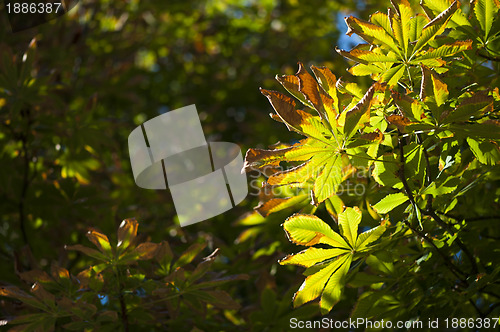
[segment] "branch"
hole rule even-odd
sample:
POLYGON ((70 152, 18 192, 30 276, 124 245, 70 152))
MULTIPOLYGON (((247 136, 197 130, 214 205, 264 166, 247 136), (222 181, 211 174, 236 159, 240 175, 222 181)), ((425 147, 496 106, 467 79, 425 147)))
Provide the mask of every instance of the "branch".
POLYGON ((480 318, 484 318, 488 315, 483 314, 481 311, 476 305, 472 299, 467 300, 469 301, 469 302, 474 308, 478 314, 480 318))
POLYGON ((492 220, 496 219, 500 220, 500 215, 483 216, 479 216, 475 217, 465 218, 461 216, 457 216, 444 213, 445 212, 435 211, 438 213, 448 218, 455 219, 453 220, 460 221, 471 222, 488 220, 492 220))
MULTIPOLYGON (((448 256, 447 256, 441 251, 439 249, 429 237, 421 231, 414 228, 405 218, 404 222, 412 231, 423 239, 431 245, 442 258, 452 273, 461 281, 464 286, 467 286, 468 284, 466 280, 458 275, 466 276, 466 274, 459 268, 452 263, 448 256)), ((410 201, 414 207, 414 210, 418 208, 415 201, 411 190, 406 180, 404 167, 405 165, 405 160, 402 139, 398 138, 399 142, 400 154, 401 168, 399 174, 400 178, 402 182, 407 195, 410 201)))
MULTIPOLYGON (((455 229, 441 219, 435 212, 432 205, 432 195, 428 195, 427 199, 425 215, 432 217, 441 227, 445 229, 450 233, 455 234, 455 229)), ((469 249, 468 249, 457 235, 455 241, 457 245, 465 254, 469 260, 471 264, 473 273, 478 275, 478 269, 476 261, 469 249)), ((430 185, 431 181, 431 167, 427 151, 424 146, 423 150, 424 158, 426 162, 427 178, 427 185, 430 185)), ((418 140, 422 144, 421 138, 417 135, 418 140)))
MULTIPOLYGON (((473 272, 473 274, 477 274, 479 273, 476 261, 474 257, 470 251, 464 244, 457 235, 457 236, 454 242, 456 242, 458 247, 464 252, 471 264, 473 272)), ((454 234, 455 230, 450 225, 445 222, 436 214, 432 208, 432 206, 430 206, 425 213, 427 215, 433 218, 441 227, 445 229, 449 232, 454 234)))

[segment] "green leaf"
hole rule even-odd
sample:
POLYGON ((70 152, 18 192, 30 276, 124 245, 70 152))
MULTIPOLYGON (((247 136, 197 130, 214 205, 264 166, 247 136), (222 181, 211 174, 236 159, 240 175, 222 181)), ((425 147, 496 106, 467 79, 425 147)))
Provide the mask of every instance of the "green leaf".
POLYGON ((467 50, 472 49, 472 40, 468 40, 464 41, 457 41, 450 44, 446 44, 441 46, 436 49, 431 48, 423 54, 419 55, 409 62, 416 65, 422 63, 424 60, 440 58, 452 56, 460 52, 467 50))
POLYGON ((426 45, 436 36, 444 31, 447 23, 450 18, 458 8, 458 2, 454 1, 448 8, 424 26, 422 32, 415 45, 413 51, 412 57, 426 45))
POLYGON ((296 244, 308 246, 311 246, 318 243, 328 244, 334 247, 347 249, 351 249, 346 242, 339 234, 334 232, 324 221, 314 215, 294 214, 284 222, 283 227, 290 241, 296 244))
POLYGON ((341 234, 346 238, 351 247, 354 247, 356 243, 358 235, 358 226, 361 220, 362 214, 358 207, 353 207, 355 208, 348 207, 343 212, 338 215, 338 222, 341 230, 341 234))
POLYGON ((418 14, 414 16, 410 22, 410 39, 412 42, 418 40, 422 32, 424 26, 430 22, 430 20, 424 15, 420 13, 418 13, 418 14))
POLYGON ((385 232, 386 228, 386 224, 384 221, 382 224, 376 227, 370 229, 360 234, 359 235, 354 248, 357 252, 361 252, 367 249, 367 246, 371 243, 375 241, 385 232))
POLYGON ((195 257, 206 247, 206 244, 194 243, 185 251, 173 265, 173 269, 184 266, 192 262, 195 257))
POLYGON ((438 183, 434 181, 425 188, 421 193, 422 195, 427 194, 435 196, 444 195, 452 192, 456 190, 456 189, 460 183, 460 179, 458 178, 452 177, 448 177, 444 183, 438 183))
POLYGON ((338 155, 334 155, 326 162, 325 166, 322 171, 316 179, 313 191, 318 204, 322 202, 333 195, 337 191, 339 186, 342 181, 342 163, 341 159, 338 155))
POLYGON ((289 264, 302 266, 307 268, 317 264, 336 257, 340 255, 345 254, 350 252, 350 250, 343 248, 324 249, 320 248, 311 247, 296 254, 288 255, 286 257, 279 261, 279 264, 284 265, 289 265, 289 264))
MULTIPOLYGON (((452 0, 421 0, 421 4, 427 11, 431 11, 434 13, 440 13, 446 10, 453 2, 452 0)), ((460 8, 458 8, 451 18, 451 23, 452 21, 454 26, 471 26, 470 21, 460 8)))
POLYGON ((443 123, 444 124, 453 122, 466 121, 472 116, 476 117, 488 112, 493 112, 493 98, 489 96, 484 93, 479 92, 468 98, 463 100, 454 110, 448 113, 443 113, 444 118, 443 123))
POLYGON ((203 259, 203 261, 197 265, 195 269, 191 274, 187 280, 187 282, 191 284, 192 283, 198 280, 204 276, 209 270, 213 264, 214 260, 215 260, 219 253, 219 249, 217 247, 213 253, 203 259))
POLYGON ((331 311, 334 305, 340 300, 345 283, 345 277, 348 271, 352 261, 352 255, 346 255, 338 259, 339 263, 335 262, 331 265, 337 264, 341 266, 330 276, 330 278, 322 293, 320 303, 321 313, 324 315, 331 311))
POLYGON ((267 181, 268 185, 279 185, 295 183, 301 183, 312 177, 315 177, 329 159, 334 157, 335 154, 332 152, 321 152, 315 154, 310 160, 300 165, 293 168, 278 172, 269 177, 267 181))
POLYGON ((383 199, 373 206, 373 209, 378 213, 386 213, 390 211, 407 201, 408 201, 408 197, 405 194, 401 193, 396 193, 394 194, 390 194, 383 198, 383 199))
POLYGON ((363 76, 381 73, 385 70, 381 68, 374 64, 370 64, 366 65, 362 64, 357 64, 353 66, 348 70, 352 75, 357 76, 363 76))
POLYGON ((423 105, 417 100, 407 95, 403 95, 397 92, 392 91, 391 96, 393 100, 397 107, 405 117, 407 117, 413 121, 417 121, 419 122, 426 118, 424 111, 423 105))
POLYGON ((437 75, 426 67, 427 66, 421 65, 422 73, 422 81, 420 95, 420 99, 425 102, 432 104, 435 108, 439 107, 445 103, 448 99, 449 94, 448 87, 437 75))
POLYGON ((364 21, 356 18, 352 16, 344 19, 348 27, 346 34, 350 36, 354 33, 358 35, 363 39, 369 43, 379 45, 393 51, 397 54, 401 54, 401 52, 398 48, 393 37, 382 27, 375 24, 364 21))
POLYGON ((374 12, 370 17, 370 22, 379 26, 383 28, 386 33, 391 34, 392 34, 391 23, 390 23, 388 15, 384 13, 378 12, 374 12))
POLYGON ((381 77, 381 81, 383 82, 387 82, 387 85, 390 87, 397 85, 397 84, 403 75, 405 70, 405 66, 403 64, 399 64, 399 65, 394 66, 385 72, 381 77))
POLYGON ((399 41, 400 46, 404 53, 404 57, 407 58, 409 42, 410 42, 411 20, 414 14, 410 4, 407 0, 400 0, 395 3, 395 8, 399 16, 391 15, 391 9, 390 11, 391 27, 395 36, 396 36, 399 41))
POLYGON ((138 226, 138 222, 134 219, 124 219, 118 229, 118 235, 117 237, 118 241, 117 248, 121 250, 121 251, 126 250, 135 239, 137 235, 138 226))
POLYGON ((479 161, 483 164, 490 165, 498 165, 500 162, 500 149, 497 143, 493 141, 488 141, 484 140, 482 141, 478 140, 468 137, 467 142, 469 145, 471 150, 479 161))
POLYGON ((489 35, 490 33, 494 18, 498 16, 498 11, 500 7, 500 2, 497 0, 475 0, 472 2, 473 10, 475 16, 481 27, 481 29, 484 33, 484 41, 488 40, 489 35))
POLYGON ((35 308, 40 309, 45 311, 48 309, 46 304, 35 297, 28 294, 17 287, 13 286, 4 286, 0 288, 0 296, 3 296, 13 298, 35 308))
POLYGON ((338 53, 346 58, 353 60, 362 64, 368 65, 373 62, 397 62, 398 60, 394 53, 390 53, 387 55, 380 53, 376 53, 372 51, 368 51, 360 49, 354 49, 348 52, 347 51, 336 48, 336 50, 338 53))
POLYGON ((307 277, 296 293, 295 293, 293 301, 294 307, 297 307, 303 304, 313 300, 320 296, 325 286, 332 274, 338 270, 349 259, 350 255, 343 255, 335 261, 327 266, 316 273, 307 277))
POLYGON ((376 305, 379 300, 384 294, 383 292, 370 292, 366 291, 358 299, 352 311, 351 316, 352 320, 353 319, 361 318, 366 319, 373 316, 370 313, 372 308, 376 307, 376 305))
POLYGON ((305 202, 310 199, 310 194, 303 194, 301 195, 297 195, 292 197, 282 198, 273 198, 267 201, 260 204, 256 207, 254 209, 258 211, 262 216, 266 217, 272 213, 278 212, 290 207, 299 205, 300 203, 305 202))
POLYGON ((109 241, 108 237, 97 230, 92 229, 88 231, 86 235, 89 240, 104 254, 108 257, 110 257, 112 253, 112 248, 109 241))
POLYGON ((79 251, 88 256, 102 261, 107 261, 109 258, 97 250, 78 244, 74 245, 66 245, 65 248, 67 250, 74 250, 79 251))
POLYGON ((384 162, 375 162, 374 164, 375 166, 372 172, 373 177, 377 183, 383 186, 387 186, 392 187, 397 189, 401 189, 403 185, 402 185, 401 181, 398 176, 399 168, 394 158, 388 155, 381 156, 384 162))
POLYGON ((343 134, 347 137, 351 137, 358 126, 363 115, 365 114, 369 114, 372 103, 373 97, 376 89, 381 91, 381 87, 379 83, 374 83, 368 90, 360 101, 353 107, 347 111, 343 112, 340 117, 338 121, 339 125, 342 126, 343 134))

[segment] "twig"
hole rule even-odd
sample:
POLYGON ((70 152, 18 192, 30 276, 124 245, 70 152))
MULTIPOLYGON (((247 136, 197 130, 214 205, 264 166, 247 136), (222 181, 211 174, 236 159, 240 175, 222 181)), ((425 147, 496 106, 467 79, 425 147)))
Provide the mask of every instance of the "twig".
MULTIPOLYGON (((457 246, 464 252, 471 264, 473 272, 473 274, 478 274, 478 269, 476 261, 474 257, 470 251, 459 238, 458 236, 457 236, 454 242, 456 242, 457 246)), ((425 214, 433 218, 442 228, 446 229, 449 233, 454 233, 455 231, 452 227, 441 219, 434 211, 431 205, 430 209, 429 206, 426 212, 425 210, 425 214)))
POLYGON ((119 299, 121 315, 122 325, 123 323, 124 332, 129 332, 129 325, 127 311, 125 300, 123 296, 124 291, 123 288, 122 276, 121 272, 118 268, 116 272, 118 276, 119 290, 118 288, 119 294, 119 299))
MULTIPOLYGON (((439 249, 430 238, 421 231, 414 228, 405 218, 404 222, 414 233, 418 235, 431 245, 437 252, 441 256, 445 263, 453 274, 461 281, 464 286, 468 285, 467 281, 458 275, 466 276, 466 274, 459 268, 452 263, 449 258, 442 252, 439 249)), ((404 168, 405 160, 402 140, 399 137, 400 158, 401 164, 401 168, 399 174, 400 178, 402 182, 407 195, 414 208, 416 209, 418 208, 415 201, 411 190, 406 180, 404 168)))

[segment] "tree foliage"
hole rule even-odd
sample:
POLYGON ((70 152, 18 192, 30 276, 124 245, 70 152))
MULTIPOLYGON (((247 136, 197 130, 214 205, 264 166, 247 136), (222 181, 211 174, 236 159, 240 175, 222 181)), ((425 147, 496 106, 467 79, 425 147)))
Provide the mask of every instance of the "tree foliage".
POLYGON ((256 210, 265 216, 293 206, 306 212, 295 214, 286 220, 283 227, 290 241, 309 248, 297 254, 286 256, 279 264, 304 266, 306 278, 292 300, 295 307, 318 298, 322 314, 328 313, 341 298, 344 287, 358 288, 357 299, 351 311, 351 317, 397 320, 424 320, 430 317, 494 317, 499 314, 498 258, 494 253, 498 239, 500 154, 500 121, 499 68, 500 4, 492 0, 476 0, 466 7, 455 1, 422 1, 420 7, 413 6, 406 0, 394 0, 387 14, 376 12, 367 21, 351 16, 345 19, 349 35, 356 34, 366 42, 346 51, 337 48, 337 52, 354 63, 349 72, 357 76, 369 75, 375 81, 367 90, 337 78, 328 68, 311 66, 315 79, 300 64, 296 75, 276 76, 278 80, 299 103, 282 93, 261 89, 277 113, 270 116, 306 138, 290 145, 280 144, 268 149, 251 149, 247 152, 245 170, 269 168, 264 188, 291 187, 266 197, 256 210), (349 182, 364 186, 361 195, 342 189, 349 182), (323 215, 325 210, 332 217, 334 228, 314 214, 323 215), (312 208, 297 203, 296 197, 311 202, 312 208), (285 161, 289 168, 280 169, 285 161), (364 231, 358 235, 360 224, 364 231))
POLYGON ((497 1, 452 2, 448 1, 394 1, 388 12, 386 2, 374 1, 267 0, 263 1, 129 1, 87 0, 66 15, 29 30, 11 34, 5 14, 0 19, 0 325, 15 330, 225 330, 289 330, 291 319, 319 319, 323 314, 337 321, 352 317, 407 320, 434 317, 493 317, 498 314, 498 263, 497 254, 499 203, 499 20, 497 1), (232 141, 249 148, 245 166, 249 176, 252 196, 234 210, 199 224, 181 228, 175 223, 175 210, 168 191, 146 191, 134 185, 126 143, 130 130, 161 113, 195 103, 208 140, 232 141), (283 125, 266 120, 266 99, 258 97, 258 85, 275 110, 271 117, 283 125), (271 91, 274 74, 284 89, 271 91), (344 51, 363 39, 366 43, 344 51), (331 47, 338 38, 337 54, 331 47), (259 201, 255 212, 246 212, 259 201), (346 29, 351 38, 339 36, 346 29))

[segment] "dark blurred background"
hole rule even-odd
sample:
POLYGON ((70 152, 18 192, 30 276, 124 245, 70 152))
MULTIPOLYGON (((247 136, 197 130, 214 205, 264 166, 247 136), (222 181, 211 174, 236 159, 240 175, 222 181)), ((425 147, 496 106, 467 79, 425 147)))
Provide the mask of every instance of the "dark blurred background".
MULTIPOLYGON (((364 19, 377 10, 385 11, 387 4, 374 1, 256 0, 191 1, 83 0, 66 15, 34 28, 12 33, 5 10, 0 6, 0 125, 0 281, 19 284, 15 271, 29 264, 22 248, 31 248, 35 262, 45 269, 54 259, 72 270, 86 264, 79 256, 69 255, 63 250, 64 244, 85 243, 85 230, 94 227, 112 235, 123 218, 136 217, 140 223, 139 232, 153 241, 167 240, 179 252, 194 242, 208 242, 207 254, 216 247, 222 248, 217 268, 232 273, 248 273, 252 278, 234 285, 231 293, 243 306, 242 313, 258 310, 263 288, 271 288, 279 300, 291 302, 291 291, 296 290, 302 278, 300 269, 278 266, 277 260, 292 248, 280 226, 289 213, 274 215, 265 220, 254 215, 248 226, 238 223, 258 202, 258 197, 251 195, 234 210, 198 224, 182 228, 175 223, 175 211, 169 191, 144 190, 135 185, 128 156, 127 137, 136 126, 162 113, 190 104, 196 104, 208 141, 227 141, 239 144, 244 152, 250 147, 265 147, 278 141, 287 142, 300 138, 268 116, 272 109, 258 87, 284 91, 274 78, 276 74, 294 74, 299 60, 306 65, 327 66, 337 75, 349 80, 348 63, 334 51, 335 45, 348 50, 360 40, 345 36, 344 16, 353 15, 364 19), (28 62, 23 56, 28 50, 32 56, 28 62)), ((345 316, 348 306, 339 305, 332 315, 345 316)), ((357 80, 367 86, 369 81, 357 80)))

